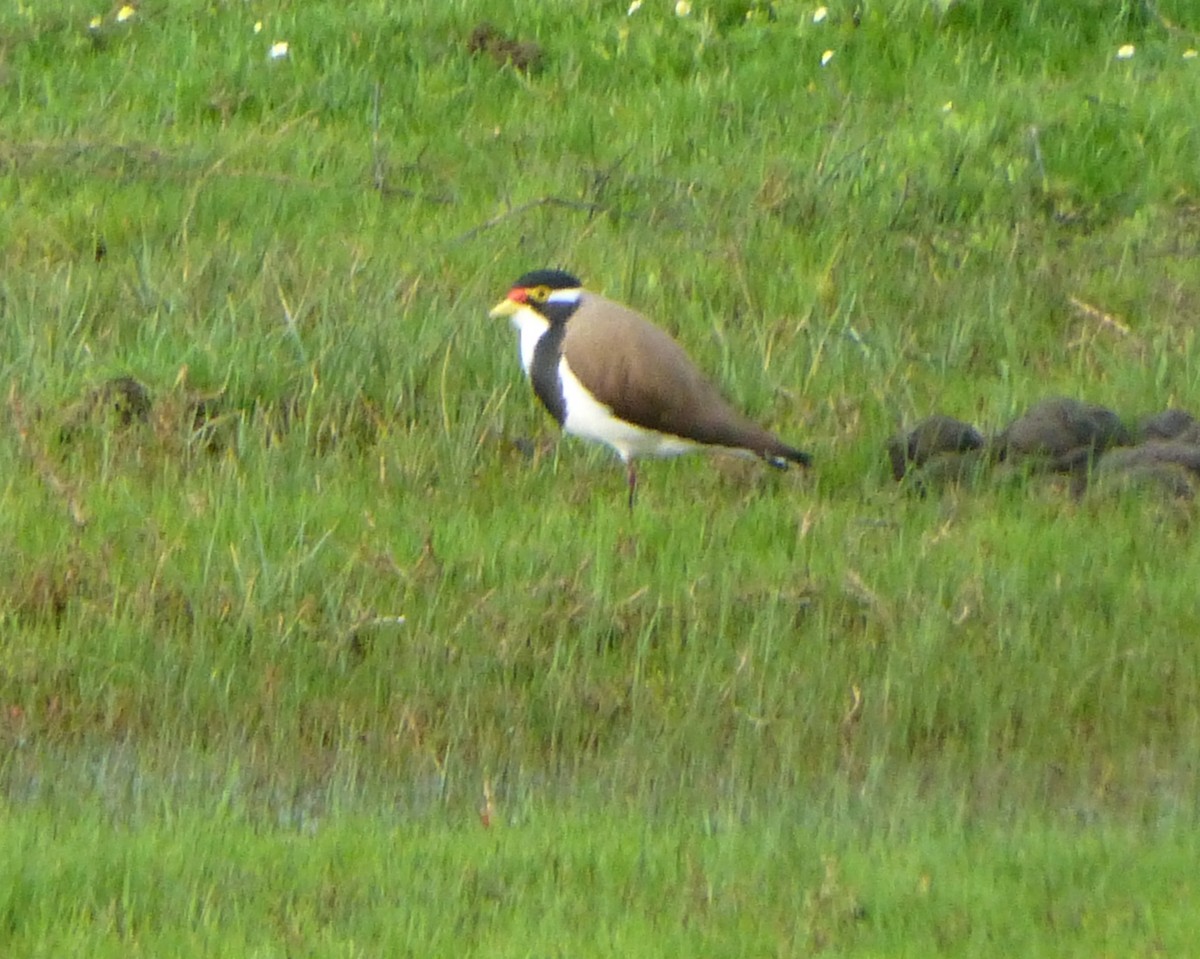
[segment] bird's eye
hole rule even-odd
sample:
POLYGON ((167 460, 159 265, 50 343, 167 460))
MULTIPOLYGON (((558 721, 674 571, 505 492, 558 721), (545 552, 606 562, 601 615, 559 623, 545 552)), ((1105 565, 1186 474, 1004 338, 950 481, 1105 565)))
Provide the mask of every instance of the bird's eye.
POLYGON ((528 290, 528 296, 531 301, 538 303, 545 303, 548 299, 551 291, 549 287, 545 285, 541 285, 528 290))

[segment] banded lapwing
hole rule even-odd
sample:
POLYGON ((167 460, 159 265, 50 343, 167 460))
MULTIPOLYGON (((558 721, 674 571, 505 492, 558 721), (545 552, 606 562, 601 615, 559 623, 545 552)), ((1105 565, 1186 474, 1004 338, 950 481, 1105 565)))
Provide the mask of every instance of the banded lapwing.
POLYGON ((695 449, 710 448, 759 457, 774 467, 785 468, 792 462, 808 466, 810 455, 787 444, 734 409, 697 368, 676 340, 637 312, 582 288, 581 280, 562 270, 544 269, 524 274, 490 313, 491 317, 509 317, 520 336, 520 360, 538 398, 566 433, 610 445, 627 465, 629 504, 633 505, 637 483, 635 460, 643 456, 673 456, 695 449))

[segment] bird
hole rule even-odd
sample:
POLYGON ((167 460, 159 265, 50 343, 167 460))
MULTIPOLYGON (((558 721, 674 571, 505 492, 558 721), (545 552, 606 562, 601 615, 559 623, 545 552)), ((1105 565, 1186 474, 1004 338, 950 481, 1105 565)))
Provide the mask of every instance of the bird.
POLYGON ((509 318, 519 334, 520 361, 538 399, 566 433, 611 446, 626 466, 629 508, 634 505, 637 488, 636 460, 641 456, 667 457, 706 447, 761 458, 773 467, 784 469, 792 462, 804 467, 811 465, 811 454, 788 445, 732 407, 671 336, 635 310, 584 289, 581 279, 562 269, 537 269, 521 276, 488 315, 492 318, 509 318))

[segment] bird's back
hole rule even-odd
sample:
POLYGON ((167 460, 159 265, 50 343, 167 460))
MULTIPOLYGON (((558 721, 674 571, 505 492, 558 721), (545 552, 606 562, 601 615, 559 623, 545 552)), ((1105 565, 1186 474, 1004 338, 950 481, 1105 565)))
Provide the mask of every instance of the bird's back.
POLYGON ((595 294, 585 293, 578 308, 568 321, 562 352, 574 373, 623 420, 648 428, 714 445, 748 449, 763 457, 772 454, 780 441, 734 409, 670 335, 633 310, 595 294))

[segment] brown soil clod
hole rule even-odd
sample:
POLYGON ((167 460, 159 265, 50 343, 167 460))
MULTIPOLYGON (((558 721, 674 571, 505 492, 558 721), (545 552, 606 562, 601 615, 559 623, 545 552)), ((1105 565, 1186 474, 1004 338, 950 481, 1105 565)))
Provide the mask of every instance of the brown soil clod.
POLYGON ((1190 412, 1177 408, 1171 408, 1157 414, 1144 417, 1138 421, 1136 435, 1138 442, 1161 440, 1184 441, 1200 445, 1200 424, 1190 412))
POLYGON ((1108 408, 1062 397, 1054 397, 1036 403, 1023 415, 1012 422, 995 438, 992 448, 997 460, 1018 461, 1045 472, 1071 473, 1088 466, 1096 456, 1113 447, 1130 445, 1134 438, 1116 413, 1108 408))
POLYGON ((544 66, 544 52, 540 45, 532 41, 522 40, 507 36, 492 24, 485 21, 476 25, 469 36, 466 49, 474 56, 487 55, 499 65, 511 64, 515 70, 533 74, 544 66))
POLYGON ((1200 445, 1185 441, 1173 440, 1151 440, 1136 446, 1114 450, 1101 457, 1095 469, 1095 481, 1103 488, 1120 488, 1153 486, 1179 499, 1192 499, 1200 482, 1200 445))
POLYGON ((984 445, 984 438, 976 428, 965 422, 946 415, 935 414, 921 421, 907 433, 901 433, 889 440, 887 450, 894 479, 901 480, 911 468, 921 468, 932 459, 948 454, 960 454, 979 449, 984 445))
POLYGON ((142 383, 130 376, 120 376, 111 378, 93 389, 81 400, 66 411, 60 436, 66 440, 88 425, 103 425, 123 429, 138 423, 147 423, 151 412, 152 403, 149 391, 142 383))

